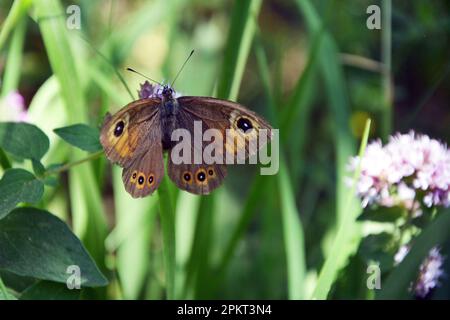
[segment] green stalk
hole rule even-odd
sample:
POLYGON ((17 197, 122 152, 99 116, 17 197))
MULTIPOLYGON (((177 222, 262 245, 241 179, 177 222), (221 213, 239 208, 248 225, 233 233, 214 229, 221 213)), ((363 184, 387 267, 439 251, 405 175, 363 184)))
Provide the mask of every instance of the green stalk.
POLYGON ((4 96, 8 93, 18 89, 22 65, 23 49, 27 23, 27 18, 23 17, 20 21, 18 21, 15 29, 13 35, 9 48, 8 52, 7 61, 5 68, 0 96, 4 96))
POLYGON ((283 157, 280 154, 280 169, 277 176, 278 180, 282 219, 284 240, 287 263, 288 287, 288 295, 289 299, 304 299, 305 275, 306 271, 303 228, 298 211, 296 206, 295 197, 290 180, 287 166, 283 157))
MULTIPOLYGON (((351 214, 346 214, 340 222, 336 236, 329 254, 320 272, 316 287, 311 298, 314 299, 326 299, 339 270, 338 268, 342 263, 343 258, 346 253, 345 246, 352 234, 347 231, 349 230, 353 230, 356 223, 357 215, 351 214)), ((347 192, 347 197, 345 207, 345 212, 349 213, 356 212, 351 208, 355 195, 356 185, 360 175, 361 167, 361 161, 354 173, 352 187, 347 192)), ((363 136, 358 154, 360 158, 363 156, 366 148, 369 134, 371 121, 370 119, 366 122, 363 136)))
POLYGON ((240 1, 236 1, 234 5, 230 30, 228 34, 227 46, 222 67, 221 78, 218 85, 217 97, 227 99, 236 100, 239 90, 246 63, 256 29, 256 23, 262 2, 261 0, 244 0, 240 1))
POLYGON ((392 129, 392 103, 393 99, 392 80, 391 74, 392 64, 392 27, 391 17, 392 15, 392 4, 391 0, 383 0, 382 5, 382 41, 381 45, 382 49, 382 60, 384 68, 382 74, 383 102, 383 109, 381 125, 382 137, 386 140, 392 129))
POLYGON ((32 3, 32 0, 15 0, 3 24, 0 29, 0 52, 1 52, 10 34, 20 19, 25 15, 32 3))
POLYGON ((172 204, 173 202, 170 193, 166 174, 158 187, 159 204, 160 208, 160 219, 162 228, 163 242, 163 249, 165 269, 165 273, 167 293, 167 298, 171 300, 175 299, 175 276, 176 268, 175 225, 174 209, 172 204))

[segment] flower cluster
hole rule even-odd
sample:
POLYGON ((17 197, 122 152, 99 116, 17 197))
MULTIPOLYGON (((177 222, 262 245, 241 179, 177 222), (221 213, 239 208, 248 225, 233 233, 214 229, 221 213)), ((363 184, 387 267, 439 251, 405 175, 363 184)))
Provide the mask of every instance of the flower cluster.
POLYGON ((139 86, 142 87, 138 91, 139 98, 142 99, 157 97, 160 97, 160 92, 162 91, 162 87, 159 85, 152 85, 149 81, 145 81, 144 83, 139 86))
POLYGON ((412 132, 408 134, 400 134, 390 137, 389 142, 384 147, 379 139, 369 144, 364 155, 361 159, 357 157, 351 159, 349 167, 353 172, 361 164, 361 175, 357 185, 357 192, 362 199, 362 203, 364 207, 370 204, 376 204, 382 206, 390 207, 398 205, 413 209, 421 202, 428 207, 437 206, 450 206, 450 150, 440 142, 425 135, 419 135, 412 132))
POLYGON ((8 93, 5 97, 0 100, 0 121, 27 121, 28 117, 27 112, 25 106, 25 101, 23 97, 18 92, 15 91, 8 93))
MULTIPOLYGON (((441 254, 439 248, 435 247, 430 250, 428 255, 425 259, 420 266, 418 276, 415 282, 411 285, 410 289, 414 294, 418 298, 423 299, 427 297, 433 289, 440 285, 439 280, 444 274, 443 268, 444 258, 441 254)), ((396 264, 400 263, 408 253, 410 249, 409 245, 402 246, 394 257, 394 260, 396 264)))

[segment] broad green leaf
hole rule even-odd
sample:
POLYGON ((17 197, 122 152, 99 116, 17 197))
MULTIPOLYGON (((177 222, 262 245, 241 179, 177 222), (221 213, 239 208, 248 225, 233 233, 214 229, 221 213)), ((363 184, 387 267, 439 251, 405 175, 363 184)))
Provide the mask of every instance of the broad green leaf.
POLYGON ((13 273, 4 270, 0 270, 0 277, 2 282, 3 280, 4 285, 14 292, 22 292, 27 288, 36 283, 36 279, 29 277, 27 277, 19 276, 13 273))
POLYGON ((34 208, 19 208, 0 221, 0 268, 19 275, 33 277, 39 279, 65 283, 76 275, 67 269, 71 266, 78 266, 80 273, 81 287, 90 287, 105 286, 108 282, 98 269, 94 262, 81 243, 63 221, 48 212, 34 208))
POLYGON ((393 223, 403 215, 404 209, 397 207, 377 207, 375 208, 366 208, 362 213, 357 219, 359 221, 367 221, 386 222, 393 223))
POLYGON ((0 125, 0 146, 6 151, 21 158, 40 160, 49 149, 49 140, 43 131, 34 125, 26 123, 2 122, 0 125))
POLYGON ((25 290, 20 296, 20 300, 78 300, 80 295, 80 289, 69 289, 66 284, 64 284, 48 281, 39 281, 25 290))
POLYGON ((57 129, 53 131, 64 140, 70 144, 83 150, 90 152, 94 152, 98 151, 102 149, 99 139, 99 130, 84 124, 77 124, 57 129))
POLYGON ((15 208, 18 203, 23 202, 35 203, 39 201, 43 195, 44 189, 44 184, 31 173, 22 169, 8 169, 5 173, 0 181, 0 219, 6 216, 9 212, 15 208))

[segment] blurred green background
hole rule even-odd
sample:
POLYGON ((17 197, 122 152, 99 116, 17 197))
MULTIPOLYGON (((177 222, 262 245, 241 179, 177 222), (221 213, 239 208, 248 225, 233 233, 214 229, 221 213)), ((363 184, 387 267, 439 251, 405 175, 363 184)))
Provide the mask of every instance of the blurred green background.
MULTIPOLYGON (((361 207, 344 182, 348 158, 357 154, 367 118, 371 118, 370 138, 386 138, 390 134, 413 129, 444 141, 450 138, 450 60, 450 3, 446 1, 347 1, 268 0, 264 1, 188 0, 124 1, 116 0, 70 1, 37 0, 33 1, 2 1, 0 5, 0 48, 1 96, 16 89, 25 99, 28 120, 49 134, 51 145, 43 163, 72 162, 86 157, 87 153, 75 150, 62 141, 51 130, 79 122, 99 127, 106 111, 114 112, 133 99, 117 75, 123 77, 133 96, 144 79, 124 71, 128 66, 158 80, 171 81, 192 48, 196 51, 177 81, 175 89, 185 95, 208 95, 237 101, 267 118, 280 132, 281 149, 280 172, 275 176, 259 176, 258 166, 237 166, 230 168, 224 186, 209 196, 196 196, 178 191, 169 180, 161 194, 139 200, 132 199, 124 190, 120 168, 111 166, 104 157, 80 165, 63 174, 59 188, 48 188, 40 205, 67 222, 84 244, 110 282, 107 288, 84 290, 85 298, 130 299, 190 298, 279 299, 320 298, 373 298, 374 293, 365 287, 367 274, 365 262, 359 260, 342 271, 364 235, 363 228, 355 223, 346 224, 340 232, 346 235, 338 251, 332 249, 341 222, 360 213, 361 207), (381 30, 369 30, 366 25, 368 5, 381 7, 381 30), (80 7, 80 29, 67 29, 68 7, 74 3, 80 7), (319 274, 328 258, 329 268, 320 279, 319 274), (174 217, 174 224, 166 220, 164 214, 174 217)), ((441 297, 450 297, 448 284, 439 288, 441 297)))

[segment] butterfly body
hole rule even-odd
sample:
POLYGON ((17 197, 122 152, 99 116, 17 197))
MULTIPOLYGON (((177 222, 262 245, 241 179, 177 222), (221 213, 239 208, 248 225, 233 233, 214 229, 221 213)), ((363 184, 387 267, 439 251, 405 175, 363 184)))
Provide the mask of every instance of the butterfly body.
POLYGON ((177 127, 178 120, 179 106, 177 99, 173 95, 173 91, 170 87, 166 86, 162 89, 160 109, 160 114, 161 130, 163 131, 162 140, 163 150, 167 151, 171 149, 175 143, 175 142, 171 140, 171 134, 177 127))
MULTIPOLYGON (((179 142, 173 139, 173 135, 176 130, 183 130, 189 134, 191 154, 202 154, 210 144, 224 150, 216 159, 224 160, 227 153, 232 159, 240 149, 247 148, 246 143, 232 142, 226 142, 216 138, 211 141, 201 141, 198 145, 194 139, 197 133, 204 134, 209 129, 214 129, 224 137, 230 131, 232 137, 241 138, 245 141, 256 141, 259 132, 265 132, 269 141, 271 137, 271 126, 255 113, 234 102, 207 97, 178 97, 170 86, 155 87, 148 84, 147 95, 125 106, 114 115, 107 115, 102 127, 100 141, 109 160, 124 168, 122 176, 125 188, 133 197, 142 197, 150 194, 156 190, 164 174, 163 151, 169 151, 167 172, 172 181, 181 189, 196 194, 207 194, 222 184, 226 174, 226 165, 222 160, 212 163, 204 160, 196 161, 192 157, 187 161, 181 163, 172 157, 172 152, 179 142)), ((258 149, 263 146, 259 144, 258 149)))

